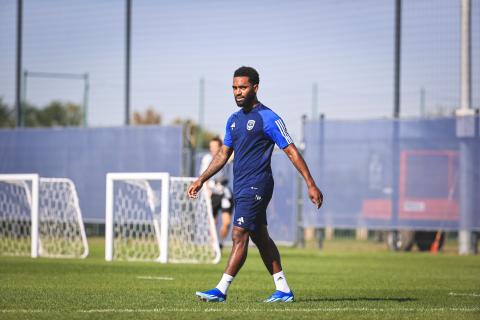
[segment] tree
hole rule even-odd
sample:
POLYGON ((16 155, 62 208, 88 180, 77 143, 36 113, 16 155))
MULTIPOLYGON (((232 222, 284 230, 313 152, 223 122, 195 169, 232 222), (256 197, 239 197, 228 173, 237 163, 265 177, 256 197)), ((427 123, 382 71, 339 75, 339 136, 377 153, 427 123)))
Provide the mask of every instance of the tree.
MULTIPOLYGON (((78 126, 82 124, 83 116, 82 109, 79 105, 69 102, 53 101, 41 109, 27 102, 23 104, 23 125, 26 127, 41 127, 64 126, 78 126)), ((7 104, 4 103, 2 98, 0 96, 0 127, 6 127, 10 128, 15 127, 15 119, 14 108, 10 109, 7 104)))
POLYGON ((0 99, 0 127, 3 128, 11 128, 15 126, 14 110, 9 108, 7 104, 3 102, 3 98, 1 96, 0 99))
POLYGON ((177 125, 182 125, 184 128, 184 136, 192 147, 196 149, 197 139, 197 133, 199 129, 201 130, 202 142, 202 149, 208 149, 210 140, 219 135, 204 128, 200 128, 198 124, 196 124, 193 120, 177 118, 172 121, 172 124, 177 125))
POLYGON ((24 104, 24 116, 25 114, 24 125, 27 127, 41 127, 64 126, 80 126, 82 123, 82 109, 79 105, 69 102, 53 101, 41 109, 29 104, 24 104))
POLYGON ((139 112, 135 111, 133 115, 133 124, 136 125, 160 125, 161 123, 161 115, 155 111, 153 107, 149 107, 146 111, 144 111, 143 115, 139 112))

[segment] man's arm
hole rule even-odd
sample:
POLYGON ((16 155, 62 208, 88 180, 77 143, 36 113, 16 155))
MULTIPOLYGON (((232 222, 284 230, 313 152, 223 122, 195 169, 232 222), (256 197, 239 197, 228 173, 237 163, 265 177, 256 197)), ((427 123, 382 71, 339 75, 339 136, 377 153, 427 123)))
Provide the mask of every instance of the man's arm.
MULTIPOLYGON (((199 176, 207 169, 211 162, 212 162, 213 158, 210 153, 208 153, 202 157, 201 165, 198 174, 199 176)), ((206 181, 206 183, 204 183, 205 190, 207 193, 210 198, 212 194, 212 190, 211 190, 209 181, 206 181)))
POLYGON ((224 145, 223 145, 214 157, 209 165, 205 171, 201 174, 199 178, 190 185, 187 192, 190 198, 196 198, 198 192, 201 188, 204 182, 211 178, 214 175, 224 166, 230 157, 233 152, 233 149, 224 145))
POLYGON ((295 145, 292 143, 283 149, 295 167, 303 177, 307 185, 308 189, 308 193, 311 200, 319 209, 323 202, 323 195, 319 189, 316 185, 314 180, 310 173, 308 167, 300 153, 298 151, 295 145))

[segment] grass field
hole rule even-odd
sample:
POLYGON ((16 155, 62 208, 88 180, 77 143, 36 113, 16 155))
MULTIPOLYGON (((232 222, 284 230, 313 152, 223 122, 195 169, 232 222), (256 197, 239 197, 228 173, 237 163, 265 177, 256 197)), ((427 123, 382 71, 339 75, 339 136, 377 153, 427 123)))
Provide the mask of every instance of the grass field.
POLYGON ((383 246, 349 241, 332 242, 325 250, 281 248, 284 267, 289 283, 296 295, 297 302, 290 304, 264 304, 260 302, 274 290, 272 279, 267 273, 255 248, 251 248, 247 262, 231 287, 227 303, 208 304, 197 301, 194 295, 195 291, 209 289, 217 284, 225 263, 225 256, 219 265, 163 265, 155 263, 121 262, 106 263, 103 258, 103 240, 90 238, 91 255, 84 260, 40 259, 0 257, 0 319, 207 319, 245 318, 252 319, 424 319, 480 319, 480 256, 456 256, 451 248, 445 253, 434 255, 426 253, 391 253, 386 251, 383 246))

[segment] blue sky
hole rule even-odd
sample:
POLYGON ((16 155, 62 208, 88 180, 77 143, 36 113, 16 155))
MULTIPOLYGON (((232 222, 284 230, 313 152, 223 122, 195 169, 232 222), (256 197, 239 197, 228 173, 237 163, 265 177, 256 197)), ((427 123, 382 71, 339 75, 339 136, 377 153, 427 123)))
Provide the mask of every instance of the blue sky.
MULTIPOLYGON (((319 83, 319 110, 329 118, 354 119, 388 117, 392 115, 393 93, 393 35, 394 1, 377 0, 271 1, 165 1, 133 0, 132 57, 132 109, 141 111, 151 106, 161 113, 166 124, 176 117, 198 119, 199 78, 204 77, 206 82, 206 127, 221 134, 226 120, 236 109, 231 90, 232 73, 238 66, 249 65, 258 69, 261 78, 259 99, 283 117, 295 139, 300 136, 300 118, 303 113, 311 115, 312 83, 319 83)), ((89 123, 93 126, 120 126, 124 120, 124 1, 116 0, 89 1, 81 0, 24 0, 24 68, 31 71, 89 73, 91 78, 89 123)), ((458 105, 459 96, 460 0, 403 0, 402 116, 415 116, 419 114, 420 88, 425 87, 427 112, 440 108, 451 110, 458 105)), ((0 95, 9 105, 14 102, 15 52, 15 20, 16 0, 0 0, 0 95)), ((47 79, 28 79, 28 101, 41 106, 56 98, 81 103, 83 91, 82 82, 47 79)), ((480 12, 480 0, 472 0, 473 56, 480 57, 480 12)), ((479 59, 475 57, 473 73, 473 105, 480 108, 480 84, 479 59)))

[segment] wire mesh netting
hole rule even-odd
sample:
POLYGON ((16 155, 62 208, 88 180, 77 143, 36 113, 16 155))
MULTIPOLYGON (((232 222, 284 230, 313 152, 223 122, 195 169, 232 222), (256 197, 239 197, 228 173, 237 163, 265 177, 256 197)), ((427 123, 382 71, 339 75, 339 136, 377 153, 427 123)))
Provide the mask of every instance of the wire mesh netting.
MULTIPOLYGON (((395 1, 313 1, 247 1, 240 7, 228 1, 175 2, 132 0, 131 103, 134 112, 151 106, 161 114, 163 123, 171 123, 175 118, 205 120, 205 127, 222 135, 228 115, 236 111, 230 88, 232 72, 242 64, 255 66, 261 74, 259 98, 284 119, 297 145, 301 134, 301 114, 312 115, 306 130, 306 160, 326 194, 326 207, 319 212, 312 210, 307 199, 303 199, 304 225, 319 226, 390 228, 479 228, 476 215, 462 216, 462 197, 478 199, 476 188, 470 196, 464 192, 465 186, 478 184, 478 163, 469 153, 478 154, 478 145, 457 137, 452 116, 460 101, 461 1, 441 0, 403 0, 401 11, 400 102, 402 122, 396 127, 391 120, 369 120, 391 118, 394 92, 395 1), (199 78, 205 78, 203 113, 199 115, 199 78), (253 11, 258 18, 253 23, 244 23, 253 11), (328 117, 323 124, 316 122, 321 112, 328 117), (359 121, 338 121, 329 119, 363 119, 359 121), (395 128, 399 129, 399 139, 393 137, 395 128)), ((22 100, 26 104, 41 108, 53 100, 71 101, 77 104, 88 104, 88 123, 92 126, 124 124, 125 68, 125 1, 45 1, 23 0, 22 100), (89 74, 90 92, 78 81, 66 81, 48 77, 32 77, 27 74, 34 72, 89 74)), ((104 175, 110 171, 167 171, 174 175, 180 174, 181 153, 180 130, 163 127, 156 132, 146 130, 100 129, 96 132, 0 132, 0 172, 37 172, 46 176, 69 176, 77 184, 87 220, 103 223, 104 175)), ((268 211, 274 237, 290 243, 296 238, 297 182, 288 160, 274 154, 272 161, 276 179, 275 193, 268 211)), ((11 112, 15 103, 16 1, 0 0, 0 106, 11 112)), ((471 0, 471 67, 471 108, 480 108, 480 0, 471 0)))
POLYGON ((0 182, 0 253, 3 255, 14 255, 29 256, 31 252, 31 188, 26 181, 19 181, 7 180, 0 182))
MULTIPOLYGON (((230 90, 232 72, 242 64, 257 67, 261 78, 259 95, 262 101, 283 117, 293 137, 298 139, 300 135, 300 113, 311 114, 315 119, 320 112, 331 118, 360 118, 385 117, 391 116, 394 74, 395 1, 312 1, 246 1, 241 8, 228 1, 188 1, 180 4, 161 1, 136 0, 132 2, 131 87, 131 111, 141 111, 150 106, 162 114, 165 124, 176 118, 197 118, 199 101, 199 78, 205 78, 205 126, 223 134, 225 122, 235 107, 230 90), (255 23, 245 23, 245 18, 255 11, 255 23), (235 37, 239 24, 245 37, 240 40, 235 37), (312 102, 312 87, 314 83, 317 90, 316 102, 312 102)), ((91 126, 124 124, 125 56, 125 1, 43 1, 23 0, 23 48, 22 71, 89 74, 88 122, 91 126)), ((442 0, 402 0, 401 77, 401 116, 449 115, 458 105, 460 89, 460 1, 442 0)), ((1 0, 0 8, 0 96, 10 108, 15 102, 16 1, 1 0)), ((39 108, 54 100, 71 101, 82 105, 85 93, 82 81, 27 77, 23 98, 39 108)), ((480 0, 471 0, 472 107, 480 108, 480 0)))
POLYGON ((478 155, 480 143, 478 138, 457 138, 455 118, 440 119, 392 121, 388 120, 366 121, 318 121, 308 123, 306 127, 306 159, 311 165, 313 175, 317 178, 325 193, 325 206, 319 213, 307 206, 305 209, 304 224, 308 226, 330 226, 350 228, 365 227, 376 229, 395 229, 395 228, 455 230, 461 228, 480 230, 480 214, 477 209, 480 199, 479 188, 480 166, 478 155), (467 192, 474 207, 470 210, 466 207, 461 211, 461 195, 467 192), (396 124, 399 129, 397 138, 394 136, 396 124), (468 144, 468 154, 461 146, 468 144), (395 200, 398 210, 393 210, 395 200))
POLYGON ((39 194, 34 197, 31 179, 1 179, 0 184, 0 255, 11 255, 28 256, 32 254, 31 248, 32 244, 33 199, 38 198, 38 254, 43 257, 80 258, 85 258, 89 251, 77 194, 74 186, 71 180, 59 178, 40 178, 39 185, 39 194))
POLYGON ((198 199, 189 199, 186 193, 188 185, 192 182, 193 178, 172 177, 169 182, 170 190, 163 190, 159 180, 151 179, 129 179, 115 180, 112 197, 113 205, 113 258, 119 260, 160 261, 162 250, 167 250, 168 262, 179 263, 218 263, 220 256, 217 237, 210 205, 210 199, 206 199, 205 193, 201 192, 198 199), (168 242, 167 247, 162 246, 162 221, 168 221, 168 242), (162 208, 162 193, 168 193, 169 198, 168 209, 162 208), (162 214, 168 214, 168 220, 162 220, 162 214))

